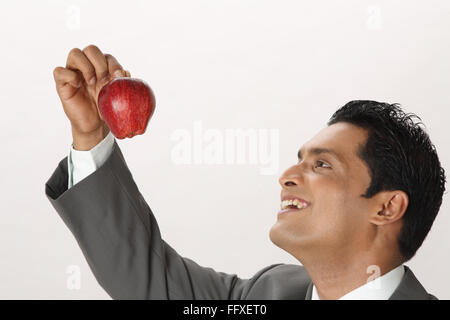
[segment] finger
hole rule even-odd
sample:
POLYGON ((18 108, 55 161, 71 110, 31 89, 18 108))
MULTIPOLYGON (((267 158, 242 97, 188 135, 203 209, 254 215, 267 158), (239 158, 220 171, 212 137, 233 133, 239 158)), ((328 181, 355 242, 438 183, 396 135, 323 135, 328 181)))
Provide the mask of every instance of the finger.
POLYGON ((74 96, 78 90, 81 85, 83 80, 83 76, 80 71, 75 71, 60 67, 56 67, 53 72, 53 75, 55 80, 57 92, 59 96, 62 100, 67 100, 74 96))
POLYGON ((99 84, 106 83, 109 79, 110 75, 109 74, 108 67, 106 59, 104 55, 96 45, 90 45, 83 49, 83 52, 90 61, 94 67, 97 79, 99 84))
POLYGON ((131 75, 129 71, 128 70, 124 70, 125 72, 125 76, 127 77, 131 77, 131 75))
POLYGON ((77 72, 61 67, 56 67, 53 72, 55 82, 58 88, 65 86, 63 85, 69 84, 78 89, 81 85, 81 80, 80 76, 77 72))
POLYGON ((125 75, 125 73, 122 67, 118 62, 115 57, 110 54, 105 54, 105 56, 108 66, 109 74, 113 76, 114 77, 124 77, 125 75))
POLYGON ((77 48, 73 48, 70 52, 68 56, 66 64, 66 68, 75 71, 80 70, 86 83, 90 85, 95 85, 96 81, 96 75, 94 67, 89 60, 81 50, 77 48))

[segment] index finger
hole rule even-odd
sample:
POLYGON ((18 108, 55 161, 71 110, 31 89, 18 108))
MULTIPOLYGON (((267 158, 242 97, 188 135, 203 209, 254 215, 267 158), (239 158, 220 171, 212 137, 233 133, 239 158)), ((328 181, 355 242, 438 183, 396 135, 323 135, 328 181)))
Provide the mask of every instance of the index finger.
POLYGON ((122 77, 126 76, 125 72, 124 72, 123 68, 116 59, 115 57, 110 54, 105 54, 105 56, 108 66, 109 74, 114 76, 115 77, 122 77))
POLYGON ((103 53, 100 50, 97 46, 93 45, 90 45, 85 48, 82 51, 89 60, 94 67, 95 69, 96 76, 98 81, 97 83, 99 84, 103 84, 107 81, 109 76, 107 67, 107 63, 103 53))

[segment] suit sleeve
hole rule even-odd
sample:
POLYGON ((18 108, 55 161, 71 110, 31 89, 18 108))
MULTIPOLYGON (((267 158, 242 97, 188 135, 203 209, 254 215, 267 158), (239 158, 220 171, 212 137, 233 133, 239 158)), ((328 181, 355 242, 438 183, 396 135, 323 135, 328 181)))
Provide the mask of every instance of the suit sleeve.
POLYGON ((254 282, 270 267, 260 270, 250 279, 240 279, 237 275, 217 272, 210 268, 200 266, 190 259, 181 256, 161 238, 159 227, 151 210, 138 189, 118 145, 114 140, 113 150, 103 165, 71 188, 67 189, 68 173, 67 156, 62 160, 46 184, 45 189, 46 195, 52 205, 74 236, 99 284, 114 299, 231 299, 236 300, 245 299, 254 282))

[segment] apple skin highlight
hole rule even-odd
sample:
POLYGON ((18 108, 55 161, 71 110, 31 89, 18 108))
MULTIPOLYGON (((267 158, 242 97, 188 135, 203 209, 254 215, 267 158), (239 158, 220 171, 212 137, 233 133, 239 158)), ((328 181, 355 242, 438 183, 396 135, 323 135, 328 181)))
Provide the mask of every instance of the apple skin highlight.
POLYGON ((120 77, 114 79, 105 85, 100 91, 98 97, 98 105, 101 116, 109 127, 113 135, 118 139, 131 138, 136 135, 140 135, 146 132, 147 125, 155 110, 155 98, 153 92, 146 82, 140 79, 124 77, 120 77))

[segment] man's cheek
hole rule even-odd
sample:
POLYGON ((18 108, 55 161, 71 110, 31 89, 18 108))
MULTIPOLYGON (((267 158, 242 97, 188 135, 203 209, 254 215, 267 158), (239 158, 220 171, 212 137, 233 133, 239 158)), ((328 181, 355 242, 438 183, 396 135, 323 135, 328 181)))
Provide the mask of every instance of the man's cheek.
POLYGON ((317 228, 321 230, 321 233, 328 234, 332 237, 339 234, 344 227, 346 223, 345 218, 348 213, 345 206, 343 201, 339 194, 330 193, 328 196, 329 200, 325 203, 318 203, 316 208, 313 208, 312 213, 312 217, 315 222, 317 228))

